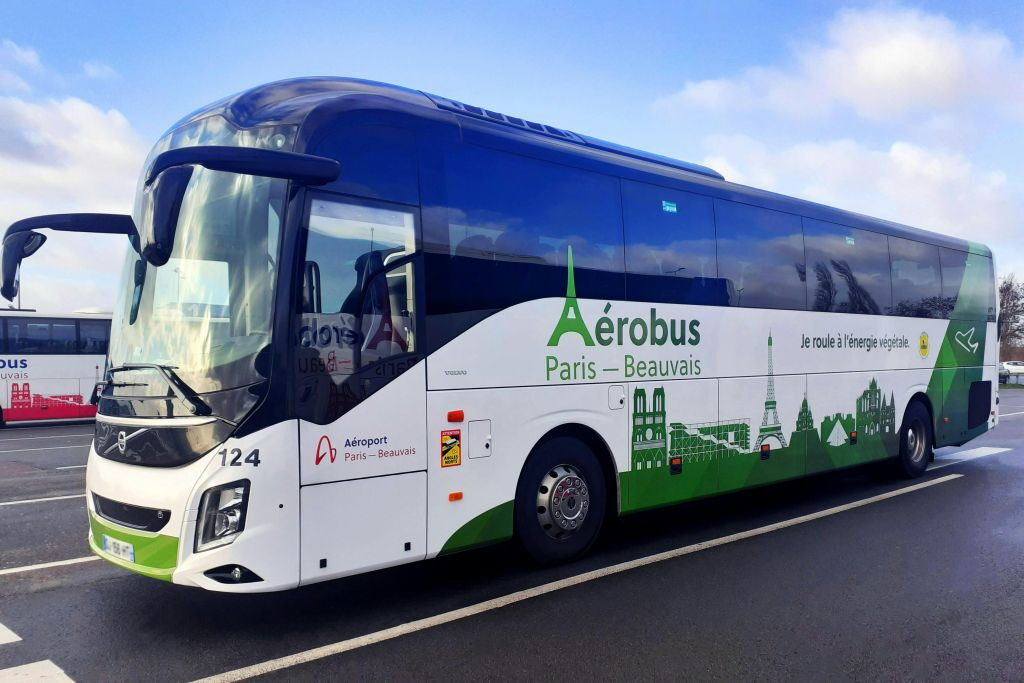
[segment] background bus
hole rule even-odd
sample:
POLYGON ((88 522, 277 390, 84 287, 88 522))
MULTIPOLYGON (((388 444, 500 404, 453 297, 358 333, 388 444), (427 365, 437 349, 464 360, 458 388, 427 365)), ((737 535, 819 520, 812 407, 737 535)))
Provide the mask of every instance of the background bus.
POLYGON ((95 417, 96 409, 89 401, 93 388, 103 375, 110 331, 110 313, 77 312, 67 315, 53 315, 35 312, 9 310, 0 312, 0 414, 3 424, 37 421, 77 419, 95 417))

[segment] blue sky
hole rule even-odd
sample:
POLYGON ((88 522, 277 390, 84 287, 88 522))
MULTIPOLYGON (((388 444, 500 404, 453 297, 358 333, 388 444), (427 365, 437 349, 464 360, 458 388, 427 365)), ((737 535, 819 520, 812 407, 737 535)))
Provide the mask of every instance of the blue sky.
MULTIPOLYGON (((1006 2, 901 4, 707 2, 323 3, 305 14, 282 3, 177 3, 173 12, 154 4, 8 3, 0 6, 0 223, 34 213, 74 210, 128 211, 135 175, 147 148, 170 124, 198 106, 258 83, 299 75, 347 75, 397 83, 719 168, 726 178, 924 227, 987 241, 997 250, 999 270, 1024 273, 1019 218, 1024 212, 1024 3, 1006 2)), ((56 235, 25 271, 24 305, 42 308, 112 307, 120 241, 56 235)))

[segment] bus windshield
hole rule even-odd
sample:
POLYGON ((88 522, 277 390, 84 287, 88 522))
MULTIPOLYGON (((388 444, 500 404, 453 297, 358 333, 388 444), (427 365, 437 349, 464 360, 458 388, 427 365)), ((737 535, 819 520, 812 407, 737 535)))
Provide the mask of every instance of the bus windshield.
MULTIPOLYGON (((183 198, 171 259, 159 268, 143 261, 134 250, 128 250, 122 275, 122 288, 114 319, 110 359, 111 368, 136 363, 170 367, 194 392, 203 393, 245 386, 264 379, 257 362, 258 354, 270 344, 278 249, 286 181, 196 168, 183 198)), ((155 374, 140 372, 128 382, 122 372, 116 380, 130 391, 117 390, 118 394, 150 395, 163 392, 155 374)))

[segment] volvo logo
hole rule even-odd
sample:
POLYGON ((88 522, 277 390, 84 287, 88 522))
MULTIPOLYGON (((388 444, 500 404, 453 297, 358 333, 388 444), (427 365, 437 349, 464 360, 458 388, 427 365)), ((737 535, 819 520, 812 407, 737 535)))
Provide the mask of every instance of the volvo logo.
POLYGON ((126 443, 127 439, 126 436, 125 431, 122 430, 118 432, 117 439, 117 445, 119 452, 123 455, 126 450, 126 443))

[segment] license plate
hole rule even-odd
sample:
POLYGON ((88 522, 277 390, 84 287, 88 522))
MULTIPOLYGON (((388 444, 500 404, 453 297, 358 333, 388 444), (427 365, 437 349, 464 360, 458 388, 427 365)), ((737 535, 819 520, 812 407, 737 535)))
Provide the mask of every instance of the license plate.
POLYGON ((135 560, 133 544, 121 541, 110 537, 104 534, 102 537, 103 541, 103 547, 104 551, 121 559, 134 563, 135 560))

